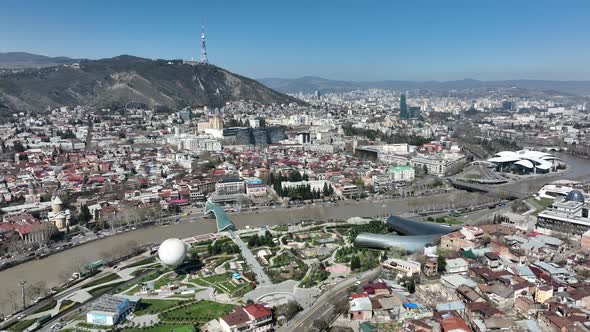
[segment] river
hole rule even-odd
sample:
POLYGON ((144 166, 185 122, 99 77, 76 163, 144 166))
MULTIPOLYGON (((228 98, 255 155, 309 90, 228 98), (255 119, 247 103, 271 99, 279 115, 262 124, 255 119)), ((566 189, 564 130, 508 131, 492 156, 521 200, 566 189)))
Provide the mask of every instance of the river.
MULTIPOLYGON (((124 251, 131 242, 142 244, 152 242, 160 242, 169 237, 186 238, 195 235, 216 232, 215 220, 202 218, 190 223, 185 222, 164 227, 154 226, 140 229, 105 238, 52 255, 41 260, 35 260, 5 270, 0 272, 0 312, 7 312, 13 297, 19 299, 20 293, 19 281, 23 280, 30 284, 45 282, 48 287, 56 286, 77 268, 89 262, 102 258, 107 254, 117 250, 124 251)), ((469 205, 490 199, 483 194, 464 192, 454 192, 449 194, 424 197, 416 197, 383 202, 361 201, 347 201, 333 206, 309 206, 298 208, 269 210, 228 215, 240 230, 248 225, 255 227, 270 225, 288 224, 298 220, 315 220, 346 219, 352 217, 371 217, 405 213, 417 208, 454 207, 458 204, 469 205)), ((570 166, 566 172, 555 176, 544 176, 508 185, 513 188, 527 192, 536 191, 544 184, 559 178, 579 180, 589 179, 590 173, 590 160, 561 154, 558 156, 568 162, 570 166)))

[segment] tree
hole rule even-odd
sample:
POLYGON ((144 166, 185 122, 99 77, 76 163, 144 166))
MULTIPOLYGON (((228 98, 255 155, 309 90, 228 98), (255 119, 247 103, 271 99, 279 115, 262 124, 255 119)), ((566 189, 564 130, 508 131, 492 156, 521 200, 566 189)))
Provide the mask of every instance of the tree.
POLYGON ((364 187, 364 180, 363 182, 362 178, 357 178, 359 179, 356 179, 354 183, 359 187, 364 187))
POLYGON ((313 324, 315 328, 316 328, 320 331, 325 331, 329 328, 329 324, 324 320, 315 320, 313 324))
POLYGON ((15 152, 22 152, 26 150, 26 149, 21 142, 17 141, 13 143, 13 148, 15 152))
POLYGON ((294 301, 289 301, 288 303, 277 306, 272 309, 273 315, 275 319, 275 321, 278 317, 283 316, 288 320, 289 320, 295 316, 298 312, 302 310, 301 306, 296 302, 294 301))
POLYGON ((330 189, 327 183, 328 182, 324 183, 323 190, 323 194, 325 197, 330 196, 330 189))
POLYGON ((353 271, 357 270, 361 268, 361 264, 360 260, 358 256, 355 255, 351 257, 350 267, 353 271))
POLYGON ((82 205, 77 219, 79 224, 83 225, 87 223, 91 220, 92 216, 87 205, 82 205))
POLYGON ((444 273, 446 270, 447 262, 446 264, 446 259, 443 255, 439 254, 437 259, 438 267, 437 271, 440 273, 444 273))

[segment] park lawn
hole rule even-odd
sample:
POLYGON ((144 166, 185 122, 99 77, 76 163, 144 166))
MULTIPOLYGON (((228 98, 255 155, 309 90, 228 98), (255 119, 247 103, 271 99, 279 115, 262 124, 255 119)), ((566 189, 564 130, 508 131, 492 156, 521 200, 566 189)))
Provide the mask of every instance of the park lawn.
POLYGON ((183 302, 179 300, 166 300, 144 299, 146 300, 141 300, 139 304, 134 313, 138 316, 148 314, 154 314, 171 308, 177 306, 183 302))
POLYGON ((464 178, 469 179, 481 179, 481 174, 468 174, 464 176, 464 178))
POLYGON ((66 299, 61 302, 60 307, 58 311, 61 312, 68 309, 69 308, 75 304, 75 302, 71 300, 66 299))
POLYGON ((20 332, 25 330, 30 326, 36 322, 36 319, 32 319, 28 320, 22 320, 10 326, 7 330, 10 331, 20 332))
POLYGON ((233 297, 240 298, 250 291, 252 290, 252 289, 249 283, 245 282, 241 285, 241 286, 233 291, 231 295, 233 297))
POLYGON ((223 274, 218 274, 205 277, 201 278, 210 283, 216 283, 226 281, 231 279, 232 278, 232 274, 231 272, 227 272, 223 274))
POLYGON ((172 280, 170 277, 172 273, 167 273, 169 274, 164 275, 159 279, 154 282, 154 289, 159 289, 163 286, 165 286, 169 284, 170 282, 175 281, 179 281, 183 279, 185 277, 182 275, 178 275, 176 279, 172 280))
POLYGON ((231 292, 235 291, 236 289, 241 288, 239 287, 243 285, 241 284, 237 284, 231 281, 224 281, 219 284, 223 285, 226 288, 231 292))
POLYGON ((88 283, 83 286, 84 289, 88 288, 118 279, 121 278, 115 273, 110 273, 98 279, 92 281, 88 283))
POLYGON ((287 232, 288 230, 288 226, 283 225, 281 226, 277 226, 273 228, 274 231, 279 232, 287 232))
POLYGON ((201 323, 207 322, 213 319, 216 319, 232 311, 235 305, 225 304, 207 300, 202 300, 185 307, 179 308, 160 314, 160 318, 163 320, 186 320, 197 321, 201 323))
POLYGON ((200 278, 197 279, 190 280, 190 282, 192 282, 198 285, 205 287, 209 287, 212 285, 208 283, 200 278))
POLYGON ((141 290, 142 285, 136 285, 123 293, 126 295, 133 295, 141 290))
POLYGON ((82 328, 94 329, 103 330, 107 330, 111 328, 108 326, 106 326, 94 324, 83 322, 79 322, 79 323, 75 325, 82 328))
POLYGON ((89 294, 93 296, 97 296, 107 292, 108 290, 113 289, 119 286, 124 283, 126 282, 122 281, 120 282, 114 283, 101 286, 98 287, 88 291, 89 294))
POLYGON ((529 198, 528 201, 531 204, 536 208, 535 212, 532 214, 536 215, 550 206, 554 203, 554 200, 549 198, 540 198, 540 200, 538 200, 534 198, 529 198))
POLYGON ((236 284, 232 282, 232 272, 225 272, 227 273, 214 275, 198 278, 190 281, 201 286, 208 287, 212 287, 218 291, 218 292, 230 294, 230 295, 235 294, 237 290, 242 288, 244 286, 241 284, 236 284))
POLYGON ((131 328, 123 329, 122 332, 168 332, 172 331, 177 332, 192 332, 197 331, 193 325, 187 325, 165 324, 160 324, 154 327, 144 328, 131 328))

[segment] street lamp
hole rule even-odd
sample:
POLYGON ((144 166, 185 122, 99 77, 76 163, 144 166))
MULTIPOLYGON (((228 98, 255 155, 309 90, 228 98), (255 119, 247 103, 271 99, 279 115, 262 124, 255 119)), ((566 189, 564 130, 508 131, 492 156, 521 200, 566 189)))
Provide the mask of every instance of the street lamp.
POLYGON ((22 304, 22 306, 23 310, 24 310, 26 306, 25 299, 25 286, 27 282, 25 281, 20 281, 19 284, 21 288, 22 304))

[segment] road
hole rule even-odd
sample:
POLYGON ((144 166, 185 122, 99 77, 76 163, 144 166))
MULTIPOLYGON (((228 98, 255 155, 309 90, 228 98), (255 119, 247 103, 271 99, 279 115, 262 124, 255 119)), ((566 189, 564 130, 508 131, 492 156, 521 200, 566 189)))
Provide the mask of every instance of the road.
MULTIPOLYGON (((38 309, 44 306, 54 300, 58 301, 62 299, 68 298, 71 294, 84 287, 84 285, 92 280, 98 279, 110 273, 106 271, 102 271, 87 279, 81 282, 80 285, 76 285, 64 291, 39 302, 23 311, 18 314, 20 315, 24 314, 27 316, 34 314, 38 309)), ((0 324, 0 328, 2 328, 9 325, 17 320, 16 316, 1 323, 0 324)))
POLYGON ((313 330, 313 323, 318 320, 331 323, 335 315, 338 314, 336 306, 340 303, 346 302, 349 296, 349 287, 354 286, 358 280, 361 284, 365 284, 377 278, 382 270, 380 266, 378 268, 365 272, 361 276, 347 279, 328 290, 318 298, 314 304, 309 308, 300 313, 290 321, 287 325, 282 327, 277 330, 279 332, 301 332, 313 330))

